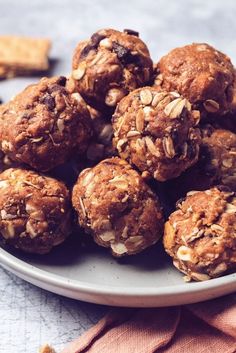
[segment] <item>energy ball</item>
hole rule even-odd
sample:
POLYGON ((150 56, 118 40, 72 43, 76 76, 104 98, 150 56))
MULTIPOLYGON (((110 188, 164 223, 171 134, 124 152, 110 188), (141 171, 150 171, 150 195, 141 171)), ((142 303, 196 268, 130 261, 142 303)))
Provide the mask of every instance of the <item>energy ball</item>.
POLYGON ((159 91, 156 87, 146 87, 135 90, 125 97, 122 100, 118 105, 113 118, 114 137, 113 142, 116 147, 121 158, 125 159, 131 164, 136 166, 143 174, 143 176, 151 176, 160 181, 164 181, 176 177, 196 162, 198 158, 200 136, 199 129, 196 127, 199 121, 199 112, 192 110, 190 103, 176 92, 159 91))
POLYGON ((169 91, 176 90, 191 102, 193 108, 201 111, 202 119, 213 115, 214 114, 223 115, 229 111, 234 98, 235 71, 229 57, 207 44, 203 43, 194 43, 192 44, 177 48, 170 51, 167 55, 163 56, 157 65, 155 84, 169 91))
POLYGON ((157 197, 145 183, 138 173, 125 161, 115 157, 103 161, 93 168, 87 169, 80 174, 76 184, 73 189, 72 198, 73 205, 78 214, 78 219, 80 226, 84 228, 86 232, 92 234, 96 243, 104 247, 111 248, 113 255, 117 257, 125 255, 130 255, 138 253, 157 242, 161 236, 163 231, 163 214, 157 197))
POLYGON ((91 119, 91 123, 93 134, 88 146, 86 153, 83 158, 79 155, 73 157, 73 161, 77 170, 76 164, 78 164, 80 170, 81 161, 84 165, 83 169, 93 166, 102 160, 117 155, 117 152, 115 148, 112 143, 113 134, 113 130, 111 122, 111 117, 95 109, 88 105, 87 105, 90 115, 91 119))
POLYGON ((70 233, 71 229, 71 208, 69 192, 63 183, 49 177, 44 176, 32 171, 15 168, 11 168, 0 174, 0 234, 5 243, 18 249, 31 253, 43 254, 48 252, 55 246, 63 242, 70 233))
POLYGON ((215 185, 226 185, 234 191, 236 191, 236 134, 223 129, 216 129, 211 125, 209 124, 201 128, 202 141, 200 146, 199 159, 195 165, 184 172, 178 178, 170 180, 166 183, 165 188, 168 199, 174 203, 180 198, 186 195, 186 193, 192 190, 205 190, 210 188, 215 185))
POLYGON ((209 178, 211 185, 215 184, 222 184, 227 186, 236 191, 236 135, 232 132, 222 129, 214 129, 210 124, 201 129, 202 137, 202 145, 200 149, 201 160, 200 158, 201 168, 202 172, 209 178))
POLYGON ((196 191, 188 193, 186 199, 178 204, 178 210, 172 213, 165 225, 164 238, 164 246, 166 251, 173 259, 173 264, 182 272, 186 274, 185 280, 194 280, 201 281, 220 276, 227 272, 236 268, 236 194, 225 187, 216 187, 205 191, 196 191))
POLYGON ((90 39, 79 43, 75 51, 73 58, 73 65, 72 77, 75 81, 75 86, 77 90, 90 105, 102 111, 113 111, 117 103, 127 94, 131 91, 139 87, 146 85, 152 79, 153 69, 153 64, 147 47, 144 42, 140 39, 137 32, 130 30, 125 30, 121 32, 111 29, 102 29, 92 35, 90 39))
POLYGON ((92 123, 93 133, 93 137, 88 147, 87 152, 87 159, 90 163, 99 162, 104 159, 117 155, 116 149, 113 146, 112 142, 113 134, 113 130, 111 122, 111 118, 94 109, 90 106, 87 106, 90 113, 92 123))
POLYGON ((47 171, 65 162, 75 153, 82 154, 86 151, 91 135, 91 127, 90 116, 85 103, 78 94, 70 94, 65 87, 66 81, 65 77, 56 77, 52 78, 43 78, 36 84, 29 86, 6 105, 6 108, 0 111, 0 147, 3 152, 13 160, 21 163, 25 163, 35 169, 41 171, 47 171))

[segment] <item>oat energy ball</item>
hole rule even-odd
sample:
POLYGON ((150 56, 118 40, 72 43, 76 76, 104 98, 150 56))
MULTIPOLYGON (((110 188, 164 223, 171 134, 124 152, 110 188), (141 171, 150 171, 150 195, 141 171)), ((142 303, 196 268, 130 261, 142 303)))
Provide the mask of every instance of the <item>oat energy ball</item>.
POLYGON ((97 163, 106 158, 117 155, 117 152, 112 143, 113 134, 113 130, 111 122, 111 117, 105 115, 89 106, 87 106, 90 113, 92 125, 93 133, 93 137, 88 147, 86 155, 88 161, 94 163, 92 162, 97 162, 97 163))
POLYGON ((158 199, 136 171, 125 161, 115 157, 103 161, 93 168, 87 169, 81 173, 73 190, 72 199, 72 203, 78 214, 78 220, 80 225, 84 228, 86 232, 91 234, 97 244, 106 247, 111 248, 114 256, 131 255, 139 252, 157 242, 163 231, 163 217, 161 208, 158 199))
POLYGON ((225 187, 216 187, 205 191, 188 192, 186 199, 178 204, 178 210, 171 214, 168 221, 165 225, 164 240, 164 246, 167 252, 173 259, 174 265, 181 271, 186 274, 186 280, 194 279, 200 281, 220 276, 229 271, 236 269, 236 194, 225 187))
POLYGON ((157 65, 157 72, 155 84, 167 90, 176 90, 191 102, 194 109, 199 109, 204 117, 211 115, 215 113, 222 115, 229 111, 233 96, 235 76, 234 68, 229 57, 207 44, 203 43, 195 43, 174 49, 161 59, 157 65))
POLYGON ((221 184, 226 185, 232 189, 236 191, 236 135, 232 132, 222 129, 214 129, 210 124, 201 129, 202 137, 202 145, 200 149, 200 167, 203 173, 208 176, 211 183, 211 185, 216 184, 221 184))
POLYGON ((56 77, 52 78, 43 78, 36 84, 29 86, 6 105, 6 109, 1 110, 0 119, 0 149, 13 160, 25 163, 39 171, 47 171, 64 162, 70 158, 73 153, 83 154, 86 150, 91 133, 90 118, 86 105, 82 99, 78 94, 70 94, 65 87, 66 81, 65 77, 56 77))
POLYGON ((169 180, 165 186, 168 198, 173 200, 175 202, 180 198, 186 195, 186 193, 192 190, 205 190, 215 185, 226 185, 236 192, 236 134, 223 129, 216 129, 211 125, 208 124, 201 128, 202 141, 200 147, 199 158, 198 162, 175 179, 169 180))
POLYGON ((117 103, 127 94, 131 91, 137 88, 145 85, 152 79, 153 65, 147 47, 139 37, 137 32, 130 30, 125 30, 121 32, 111 29, 102 29, 92 35, 90 39, 79 43, 75 51, 73 58, 73 67, 72 76, 75 81, 76 89, 90 105, 98 109, 105 110, 113 110, 117 103))
POLYGON ((0 234, 4 241, 8 244, 29 253, 36 253, 41 254, 49 252, 53 247, 63 242, 70 233, 71 229, 71 210, 69 192, 63 183, 49 177, 44 176, 29 170, 11 168, 0 174, 0 234))
POLYGON ((164 181, 176 177, 196 162, 198 157, 200 136, 199 131, 196 127, 199 121, 199 112, 192 110, 191 105, 187 100, 175 92, 160 91, 156 88, 152 87, 145 87, 134 91, 122 99, 117 108, 113 117, 114 139, 113 141, 118 150, 120 157, 127 160, 131 164, 135 165, 139 170, 143 172, 143 176, 147 174, 160 181, 164 181))

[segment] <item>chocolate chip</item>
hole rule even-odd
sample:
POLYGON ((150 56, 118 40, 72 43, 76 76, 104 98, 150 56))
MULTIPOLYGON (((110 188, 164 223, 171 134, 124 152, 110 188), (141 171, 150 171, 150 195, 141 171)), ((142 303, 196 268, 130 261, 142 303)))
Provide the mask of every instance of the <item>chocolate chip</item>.
POLYGON ((138 37, 139 37, 139 32, 136 31, 131 29, 124 29, 123 32, 128 34, 131 35, 138 37))
POLYGON ((97 50, 97 48, 99 44, 102 39, 106 38, 106 36, 96 33, 94 33, 90 39, 90 43, 84 47, 80 54, 80 59, 86 58, 86 57, 91 50, 97 50))
POLYGON ((98 44, 99 46, 100 41, 106 37, 105 35, 101 35, 97 33, 95 33, 91 36, 90 41, 90 43, 84 47, 80 54, 80 59, 86 58, 89 53, 89 52, 93 50, 97 50, 98 44))
POLYGON ((55 105, 55 100, 52 96, 48 95, 44 97, 43 97, 41 101, 41 102, 47 106, 49 110, 53 110, 55 108, 56 104, 55 105))
POLYGON ((62 76, 60 76, 59 78, 58 76, 57 84, 61 86, 65 86, 66 84, 66 77, 62 76))
POLYGON ((139 62, 139 57, 136 53, 136 55, 132 55, 129 49, 126 48, 120 44, 116 42, 112 42, 113 50, 117 55, 118 58, 122 63, 127 65, 128 64, 133 63, 138 64, 139 62))

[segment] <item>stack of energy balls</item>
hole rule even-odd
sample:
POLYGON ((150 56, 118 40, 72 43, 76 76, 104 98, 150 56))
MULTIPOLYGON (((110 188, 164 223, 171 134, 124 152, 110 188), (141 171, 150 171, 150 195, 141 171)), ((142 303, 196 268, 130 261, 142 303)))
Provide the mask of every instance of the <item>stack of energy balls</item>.
POLYGON ((71 76, 67 77, 42 78, 39 83, 29 86, 9 102, 0 107, 0 146, 1 150, 0 199, 0 234, 5 243, 27 252, 46 253, 66 239, 73 227, 73 207, 77 216, 78 233, 82 230, 91 235, 98 245, 109 248, 116 257, 138 253, 157 242, 163 236, 164 248, 173 259, 173 264, 185 274, 185 280, 205 280, 222 275, 236 269, 236 141, 236 76, 234 67, 228 57, 207 44, 193 44, 172 50, 154 65, 148 50, 136 31, 128 30, 121 32, 111 29, 103 29, 93 34, 90 39, 80 42, 74 52, 71 76), (172 203, 173 212, 166 221, 158 193, 161 187, 168 203, 172 203), (74 172, 78 178, 74 182, 74 172))

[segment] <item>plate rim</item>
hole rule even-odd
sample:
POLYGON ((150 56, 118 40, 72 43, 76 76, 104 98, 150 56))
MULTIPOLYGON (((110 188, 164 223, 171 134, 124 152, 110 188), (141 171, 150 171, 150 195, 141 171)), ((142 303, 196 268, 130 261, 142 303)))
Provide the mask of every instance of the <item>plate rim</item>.
POLYGON ((142 287, 112 286, 96 284, 90 284, 92 283, 73 279, 69 279, 63 276, 41 269, 22 260, 11 254, 2 248, 0 246, 0 263, 5 267, 17 274, 21 274, 26 277, 40 281, 47 285, 52 285, 63 289, 81 292, 89 294, 101 295, 101 294, 110 296, 111 295, 123 297, 146 297, 146 298, 155 296, 158 297, 166 295, 195 295, 204 291, 213 291, 222 288, 227 285, 227 286, 235 284, 235 291, 236 289, 236 273, 230 274, 217 278, 201 282, 184 283, 179 285, 173 285, 158 287, 142 287), (190 287, 186 290, 187 284, 190 287))

